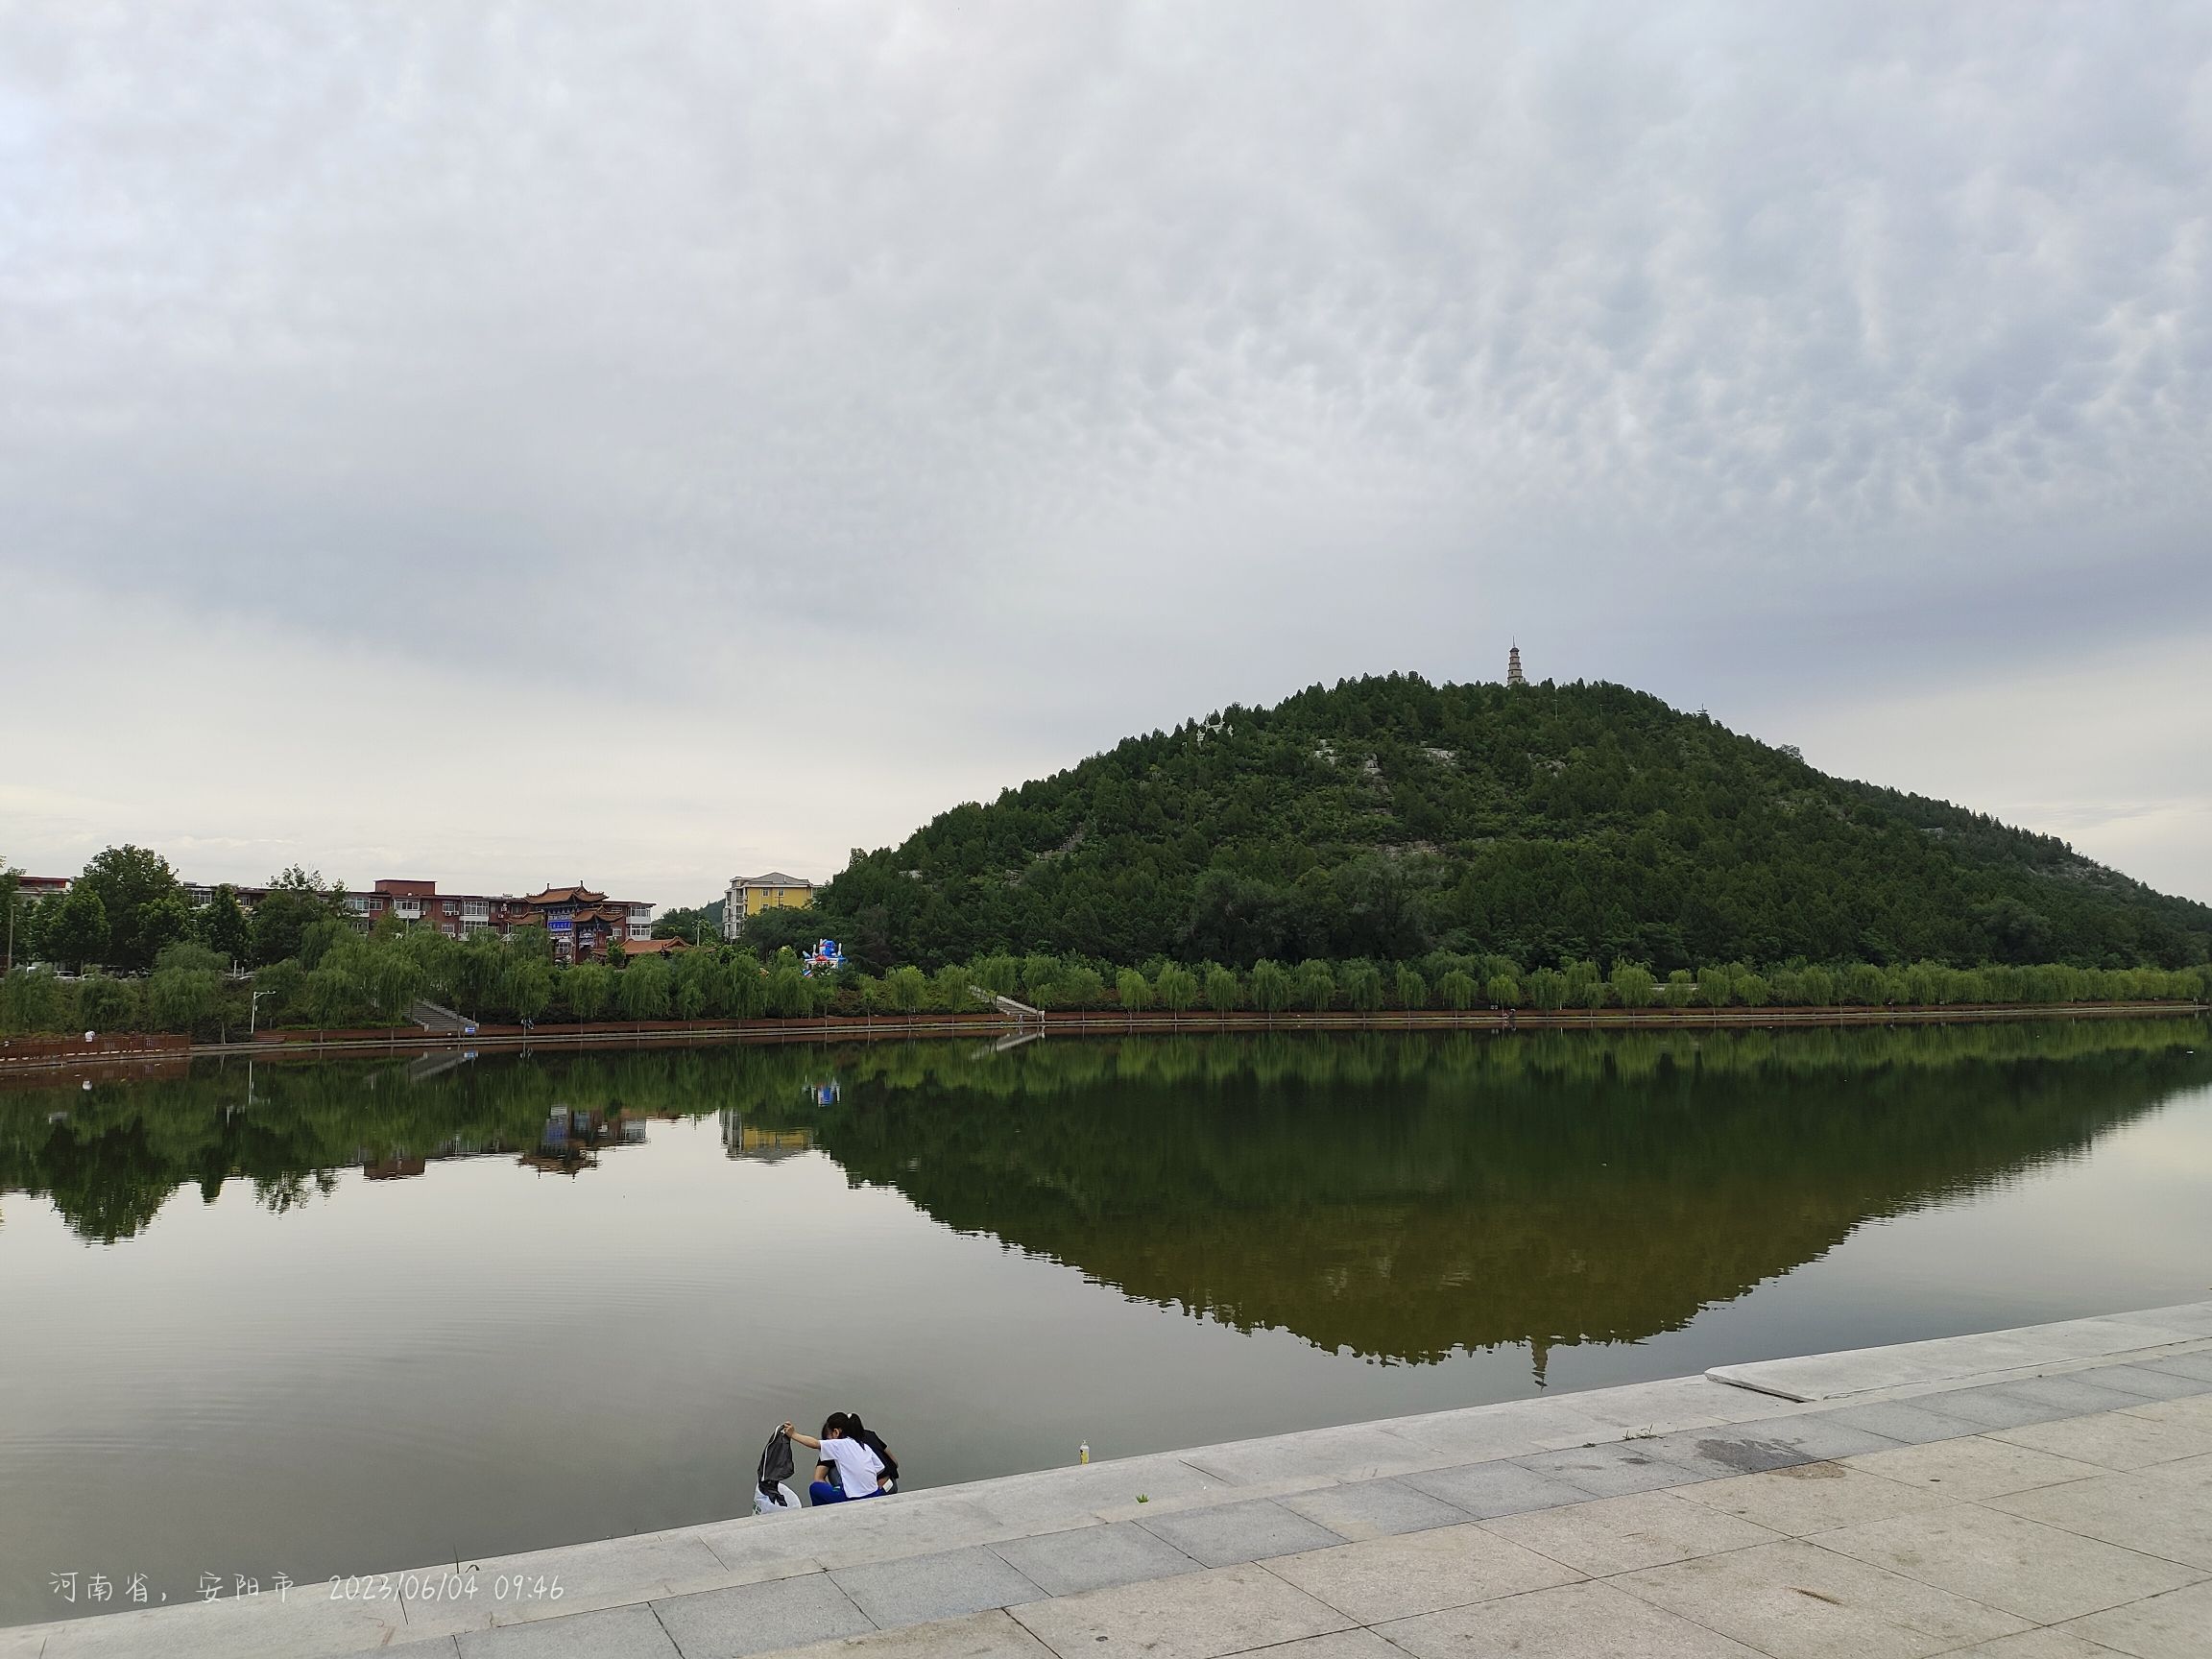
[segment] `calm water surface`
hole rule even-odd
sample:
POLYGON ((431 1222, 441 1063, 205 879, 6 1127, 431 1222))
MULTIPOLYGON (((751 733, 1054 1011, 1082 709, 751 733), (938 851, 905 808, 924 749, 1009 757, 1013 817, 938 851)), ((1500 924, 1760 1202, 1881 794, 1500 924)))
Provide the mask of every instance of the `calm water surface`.
POLYGON ((742 1512, 757 1448, 777 1422, 855 1407, 887 1434, 916 1486, 1142 1451, 1691 1372, 1718 1362, 1886 1342, 2203 1297, 2212 1277, 2212 1033, 2200 1022, 1850 1033, 1167 1040, 689 1051, 333 1065, 205 1064, 172 1079, 0 1095, 0 1624, 98 1610, 53 1594, 54 1574, 146 1575, 152 1596, 189 1599, 203 1572, 301 1581, 682 1525, 742 1512))

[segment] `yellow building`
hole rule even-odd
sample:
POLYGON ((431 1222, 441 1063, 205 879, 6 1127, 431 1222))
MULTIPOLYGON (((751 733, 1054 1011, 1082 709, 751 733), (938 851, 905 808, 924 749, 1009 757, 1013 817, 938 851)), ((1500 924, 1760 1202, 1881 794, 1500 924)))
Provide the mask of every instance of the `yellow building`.
POLYGON ((810 907, 814 883, 777 871, 765 875, 750 878, 733 878, 727 887, 723 916, 723 932, 726 940, 735 941, 746 919, 771 907, 810 907))

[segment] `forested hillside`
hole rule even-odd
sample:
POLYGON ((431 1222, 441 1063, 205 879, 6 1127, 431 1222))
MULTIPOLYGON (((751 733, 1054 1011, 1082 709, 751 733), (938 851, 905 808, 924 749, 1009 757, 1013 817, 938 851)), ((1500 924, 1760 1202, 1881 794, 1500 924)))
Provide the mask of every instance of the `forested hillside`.
POLYGON ((897 848, 857 855, 818 898, 825 917, 864 965, 936 964, 996 951, 1065 951, 1109 960, 1407 959, 1433 950, 1496 953, 1527 964, 1575 957, 1670 970, 1708 962, 2052 962, 2095 966, 2203 963, 2212 940, 2212 906, 2158 894, 2044 837, 1949 805, 1822 775, 1795 756, 1614 684, 1445 685, 1396 675, 1309 689, 1269 709, 1232 708, 1171 732, 1135 737, 1063 773, 944 813, 897 848))

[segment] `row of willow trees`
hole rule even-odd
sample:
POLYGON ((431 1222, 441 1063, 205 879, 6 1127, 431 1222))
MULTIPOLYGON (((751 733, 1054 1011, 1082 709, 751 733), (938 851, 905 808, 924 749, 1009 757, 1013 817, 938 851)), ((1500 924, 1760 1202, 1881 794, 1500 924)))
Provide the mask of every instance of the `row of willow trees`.
POLYGON ((1124 968, 1078 956, 990 954, 927 973, 908 965, 877 976, 851 967, 812 976, 788 948, 767 955, 712 946, 621 963, 561 964, 543 932, 528 928, 504 941, 487 932, 464 941, 387 923, 368 934, 335 918, 308 928, 300 952, 244 976, 228 974, 215 953, 188 942, 166 948, 150 974, 135 978, 19 972, 0 981, 0 1028, 12 1033, 153 1029, 223 1039, 258 1024, 344 1028, 404 1024, 415 1002, 427 998, 486 1022, 570 1022, 887 1015, 974 1010, 978 992, 1009 996, 1050 1010, 1295 1011, 1885 1006, 2212 1000, 2212 969, 2092 969, 2058 965, 1954 968, 1936 963, 1754 966, 1731 962, 1659 974, 1639 962, 1575 959, 1531 968, 1498 955, 1433 953, 1413 962, 1262 960, 1248 969, 1159 959, 1124 968))

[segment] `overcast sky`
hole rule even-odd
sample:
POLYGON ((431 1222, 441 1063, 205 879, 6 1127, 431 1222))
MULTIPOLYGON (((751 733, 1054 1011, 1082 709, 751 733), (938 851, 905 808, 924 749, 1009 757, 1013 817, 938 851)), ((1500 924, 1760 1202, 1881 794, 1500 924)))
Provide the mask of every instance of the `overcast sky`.
POLYGON ((1495 679, 1516 636, 1533 676, 1625 681, 1853 775, 1943 796, 2048 830, 2164 888, 2212 898, 2212 9, 2195 3, 1706 6, 870 4, 381 5, 0 2, 0 857, 61 875, 111 841, 152 844, 196 879, 258 879, 296 860, 357 884, 398 874, 495 893, 575 879, 672 905, 770 866, 821 878, 950 805, 1067 765, 1130 733, 1364 671, 1495 679))

